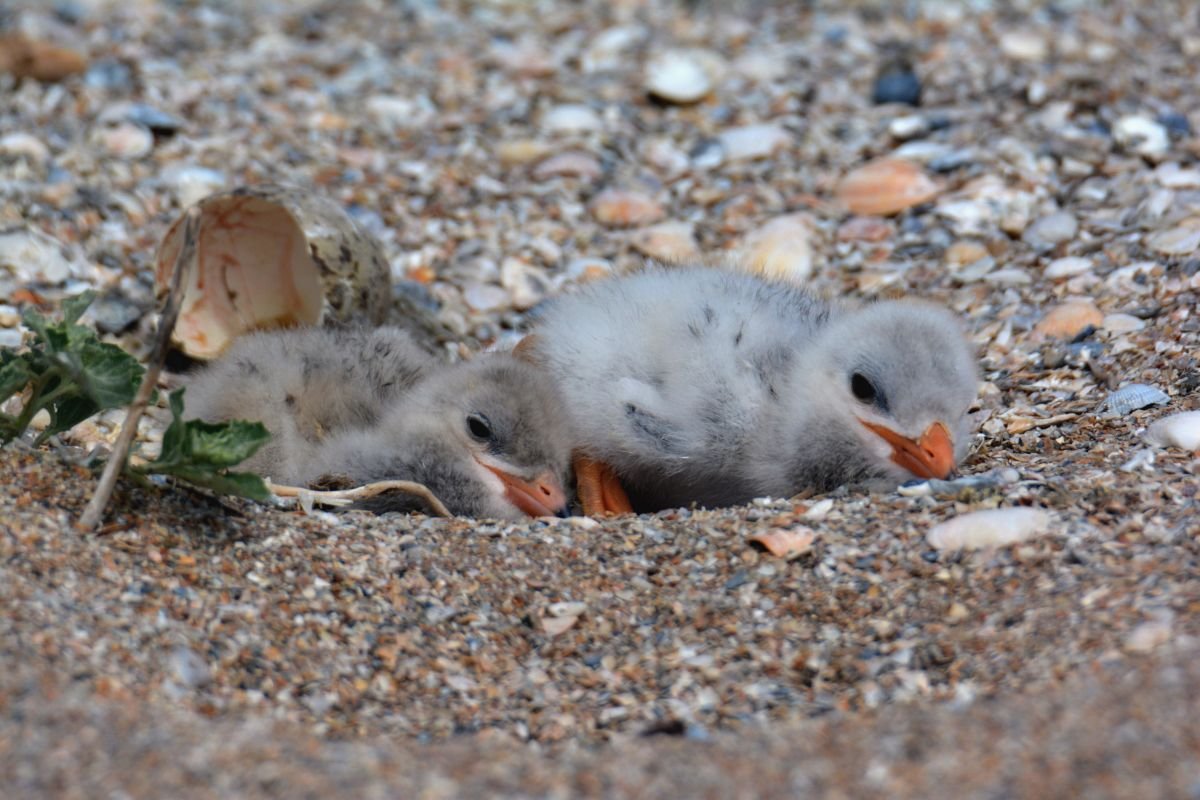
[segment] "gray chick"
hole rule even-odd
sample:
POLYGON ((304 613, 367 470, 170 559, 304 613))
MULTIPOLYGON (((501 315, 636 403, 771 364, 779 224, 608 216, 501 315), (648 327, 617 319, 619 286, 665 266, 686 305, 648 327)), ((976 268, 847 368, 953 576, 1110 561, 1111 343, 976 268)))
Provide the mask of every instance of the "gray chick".
MULTIPOLYGON (((307 485, 329 475, 359 483, 407 479, 426 485, 454 514, 508 518, 559 513, 566 504, 561 479, 566 470, 568 451, 565 422, 555 386, 544 375, 508 355, 487 355, 467 364, 443 365, 424 351, 400 328, 371 329, 303 328, 250 334, 236 341, 225 355, 190 379, 185 400, 186 416, 211 421, 239 418, 263 421, 273 436, 243 467, 283 483, 307 485)), ((421 510, 422 502, 403 493, 387 493, 360 504, 377 512, 421 510)))
POLYGON ((805 489, 826 490, 848 483, 890 488, 912 477, 947 477, 968 446, 968 410, 978 391, 978 369, 959 322, 947 309, 915 301, 885 301, 854 308, 828 303, 798 288, 744 274, 709 268, 651 269, 626 277, 596 282, 551 303, 520 351, 555 377, 567 407, 577 455, 577 482, 586 513, 737 504, 764 495, 787 497, 805 489))

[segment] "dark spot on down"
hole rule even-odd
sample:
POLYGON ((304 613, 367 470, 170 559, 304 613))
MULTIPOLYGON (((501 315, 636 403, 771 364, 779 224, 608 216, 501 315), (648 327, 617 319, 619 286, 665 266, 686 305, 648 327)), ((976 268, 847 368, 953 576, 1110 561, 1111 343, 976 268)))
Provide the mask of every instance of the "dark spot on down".
POLYGON ((296 399, 294 395, 288 393, 285 397, 285 404, 290 408, 294 407, 296 403, 296 399))

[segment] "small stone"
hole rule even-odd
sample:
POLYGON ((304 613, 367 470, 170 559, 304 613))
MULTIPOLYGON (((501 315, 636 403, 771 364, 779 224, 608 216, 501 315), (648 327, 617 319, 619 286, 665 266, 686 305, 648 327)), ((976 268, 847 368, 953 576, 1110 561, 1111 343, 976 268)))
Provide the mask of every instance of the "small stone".
POLYGON ((12 349, 18 348, 22 345, 23 337, 23 330, 20 328, 4 328, 0 330, 0 347, 12 349))
POLYGON ((125 331, 132 327, 143 315, 143 310, 118 291, 110 291, 97 298, 89 308, 87 313, 95 322, 98 329, 103 333, 117 334, 125 331))
POLYGON ((379 124, 391 130, 414 130, 428 125, 436 115, 436 110, 433 105, 427 98, 402 96, 387 94, 377 94, 366 99, 365 108, 368 114, 379 124))
POLYGON ((646 143, 642 151, 642 155, 649 164, 669 175, 677 175, 687 170, 690 162, 687 154, 667 138, 655 138, 646 143))
POLYGON ((759 124, 732 128, 722 132, 718 137, 718 141, 723 151, 724 160, 729 162, 760 159, 768 157, 792 142, 792 138, 786 129, 774 124, 759 124))
POLYGON ((174 134, 185 125, 182 119, 145 103, 123 102, 108 106, 98 117, 98 123, 113 125, 126 122, 142 126, 155 133, 167 135, 174 134))
POLYGON ((580 59, 583 72, 588 73, 619 69, 627 58, 626 51, 645 37, 645 29, 633 26, 622 26, 607 29, 595 36, 585 49, 580 59))
POLYGON ((1191 136, 1192 131, 1189 119, 1186 115, 1176 111, 1166 111, 1157 116, 1156 121, 1164 127, 1173 139, 1183 139, 1191 136))
POLYGON ((1168 612, 1158 615, 1158 618, 1143 622, 1130 631, 1123 644, 1123 649, 1131 653, 1147 653, 1170 641, 1172 637, 1172 629, 1173 615, 1168 612))
POLYGON ((1043 271, 1043 276, 1053 280, 1063 279, 1088 272, 1093 268, 1093 263, 1090 258, 1074 256, 1056 259, 1048 264, 1043 271))
POLYGON ((501 268, 501 284, 509 293, 512 306, 519 310, 528 310, 546 297, 550 282, 542 270, 518 258, 509 257, 504 259, 501 268))
POLYGON ((463 296, 465 301, 473 310, 481 312, 493 311, 508 306, 510 302, 509 293, 501 287, 489 284, 469 283, 463 288, 463 296))
POLYGON ((1035 536, 1049 532, 1051 524, 1051 515, 1042 509, 1019 507, 1006 507, 962 514, 940 523, 931 528, 926 537, 930 545, 939 550, 956 549, 979 549, 987 547, 1000 547, 1028 540, 1035 536))
POLYGON ((154 144, 153 134, 145 127, 131 123, 120 123, 113 126, 103 126, 93 130, 92 143, 111 157, 134 159, 140 158, 150 153, 154 144))
POLYGON ((1069 241, 1075 237, 1078 231, 1078 222, 1072 213, 1064 211, 1059 211, 1038 218, 1023 232, 1022 237, 1025 242, 1038 251, 1049 250, 1062 243, 1069 241))
POLYGON ((615 189, 607 189, 596 196, 592 201, 591 208, 594 217, 603 224, 613 226, 627 226, 644 225, 659 221, 667 214, 661 203, 646 195, 638 192, 615 189))
POLYGON ((30 134, 21 132, 11 132, 0 137, 0 155, 23 157, 34 163, 44 163, 50 160, 51 154, 47 145, 38 138, 30 134))
POLYGON ((836 191, 837 201, 853 213, 860 214, 889 216, 929 201, 938 195, 939 186, 917 166, 911 162, 890 158, 883 158, 868 163, 848 173, 839 184, 836 191))
POLYGON ((1166 128, 1157 122, 1147 117, 1139 115, 1127 115, 1119 119, 1113 127, 1113 136, 1117 143, 1127 151, 1154 160, 1162 158, 1169 149, 1170 141, 1166 128))
POLYGON ((1158 420, 1149 426, 1145 433, 1146 440, 1161 447, 1173 447, 1200 453, 1200 411, 1188 411, 1167 416, 1158 420))
POLYGON ((56 240, 32 228, 16 227, 0 231, 0 269, 10 271, 20 284, 60 284, 71 278, 85 277, 86 272, 84 265, 79 261, 68 256, 64 247, 56 240))
POLYGON ((553 147, 546 141, 527 139, 521 139, 501 142, 496 145, 495 152, 502 165, 509 167, 527 164, 545 158, 553 151, 553 147))
POLYGON ((1146 244, 1152 249, 1164 255, 1184 255, 1192 253, 1200 249, 1200 225, 1181 225, 1177 227, 1155 233, 1146 238, 1146 244))
POLYGON ((1037 32, 1029 30, 1008 31, 1001 36, 999 42, 1002 52, 1010 58, 1022 61, 1045 61, 1049 51, 1048 43, 1043 35, 1037 32))
POLYGON ((550 133, 567 135, 587 133, 601 129, 602 121, 599 115, 590 107, 580 104, 564 104, 549 109, 542 117, 542 128, 550 133))
POLYGON ((211 671, 206 661, 194 651, 185 647, 177 647, 171 652, 170 659, 171 672, 175 680, 181 685, 189 689, 196 689, 204 687, 211 683, 212 679, 211 671))
POLYGON ((915 106, 920 104, 922 86, 919 78, 907 64, 894 64, 885 68, 876 78, 872 91, 872 102, 877 105, 893 103, 915 106))
POLYGON ((613 268, 611 262, 598 258, 585 257, 574 259, 567 264, 565 271, 566 276, 573 282, 582 283, 608 277, 612 274, 613 268))
POLYGON ((896 118, 889 123, 888 131, 890 135, 899 140, 906 140, 928 133, 929 125, 925 117, 913 114, 896 118))
POLYGON ((1194 167, 1185 169, 1175 162, 1159 164, 1155 171, 1155 178, 1161 186, 1171 189, 1189 189, 1200 188, 1200 170, 1194 167))
POLYGON ((182 164, 173 164, 165 169, 162 174, 163 183, 172 189, 180 206, 186 208, 208 196, 224 189, 228 181, 224 173, 201 166, 182 164))
POLYGON ((668 50, 651 58, 646 66, 645 85, 647 92, 653 97, 666 102, 678 104, 692 104, 700 101, 712 91, 714 84, 709 68, 716 57, 710 54, 707 59, 694 51, 682 50, 668 50))
MULTIPOLYGON (((1026 285, 1032 283, 1032 278, 1027 272, 1019 268, 1007 268, 990 272, 986 272, 982 277, 986 282, 1001 286, 1013 286, 1026 285)), ((979 264, 986 265, 988 262, 982 260, 979 264)))
POLYGON ((985 246, 980 243, 971 241, 958 241, 948 247, 944 254, 946 261, 953 267, 960 267, 975 263, 990 255, 985 246))
POLYGON ((1034 334, 1043 338, 1050 338, 1072 340, 1089 327, 1098 327, 1102 324, 1104 316, 1096 306, 1087 300, 1075 300, 1066 302, 1051 309, 1034 328, 1034 334))
POLYGON ((1143 329, 1146 323, 1142 320, 1132 315, 1123 313, 1112 313, 1105 316, 1100 327, 1108 332, 1118 334, 1138 331, 1143 329))
POLYGON ((740 251, 745 268, 771 279, 802 283, 808 279, 814 268, 812 239, 816 228, 812 217, 804 212, 776 217, 748 235, 740 251))
POLYGON ((533 177, 538 180, 545 180, 555 177, 573 177, 594 180, 600 177, 602 173, 602 168, 599 160, 589 154, 578 152, 567 152, 552 156, 538 164, 533 171, 533 177))
POLYGON ((692 224, 684 222, 666 222, 632 232, 630 240, 633 247, 650 258, 669 263, 682 263, 698 259, 701 255, 695 238, 692 224))
POLYGON ((855 241, 878 242, 891 238, 895 232, 894 226, 882 217, 868 216, 852 217, 841 224, 837 231, 836 236, 839 241, 855 241))

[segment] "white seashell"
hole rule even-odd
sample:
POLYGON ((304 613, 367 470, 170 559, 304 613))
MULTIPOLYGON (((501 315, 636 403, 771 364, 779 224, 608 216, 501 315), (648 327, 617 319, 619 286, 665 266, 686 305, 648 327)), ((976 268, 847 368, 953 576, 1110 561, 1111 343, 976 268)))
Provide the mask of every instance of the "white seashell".
POLYGON ((1167 151, 1170 143, 1166 127, 1147 117, 1138 115, 1128 115, 1119 119, 1113 127, 1113 138, 1127 151, 1152 158, 1162 157, 1167 151))
POLYGON ((1161 405, 1169 402, 1169 396, 1157 388, 1146 384, 1135 383, 1130 384, 1110 393, 1098 408, 1097 413, 1117 417, 1154 405, 1161 405))
POLYGON ((939 523, 929 530, 926 537, 929 544, 938 549, 978 549, 988 547, 999 547, 1023 541, 1049 531, 1051 520, 1050 514, 1040 509, 1020 507, 1008 507, 967 513, 939 523))
POLYGON ((1145 434, 1147 441, 1165 447, 1177 447, 1185 450, 1200 451, 1200 411, 1189 411, 1175 414, 1162 418, 1150 425, 1145 434))
POLYGON ((706 59, 691 52, 679 50, 669 50, 652 58, 647 65, 645 83, 647 91, 653 96, 666 101, 679 104, 689 104, 698 102, 713 90, 713 81, 705 63, 706 59))

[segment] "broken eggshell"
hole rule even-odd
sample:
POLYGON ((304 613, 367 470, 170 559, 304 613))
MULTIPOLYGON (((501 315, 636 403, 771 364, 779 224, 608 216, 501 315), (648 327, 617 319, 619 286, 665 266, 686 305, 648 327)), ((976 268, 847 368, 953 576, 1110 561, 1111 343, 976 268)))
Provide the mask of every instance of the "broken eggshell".
MULTIPOLYGON (((237 336, 252 330, 347 321, 362 317, 377 325, 384 321, 391 299, 389 267, 380 244, 332 201, 296 187, 264 183, 210 196, 196 204, 200 211, 196 266, 187 277, 182 305, 172 338, 185 353, 197 359, 211 359, 220 355, 237 336)), ((167 291, 172 270, 183 242, 183 215, 169 229, 156 256, 156 284, 161 295, 167 291)))

